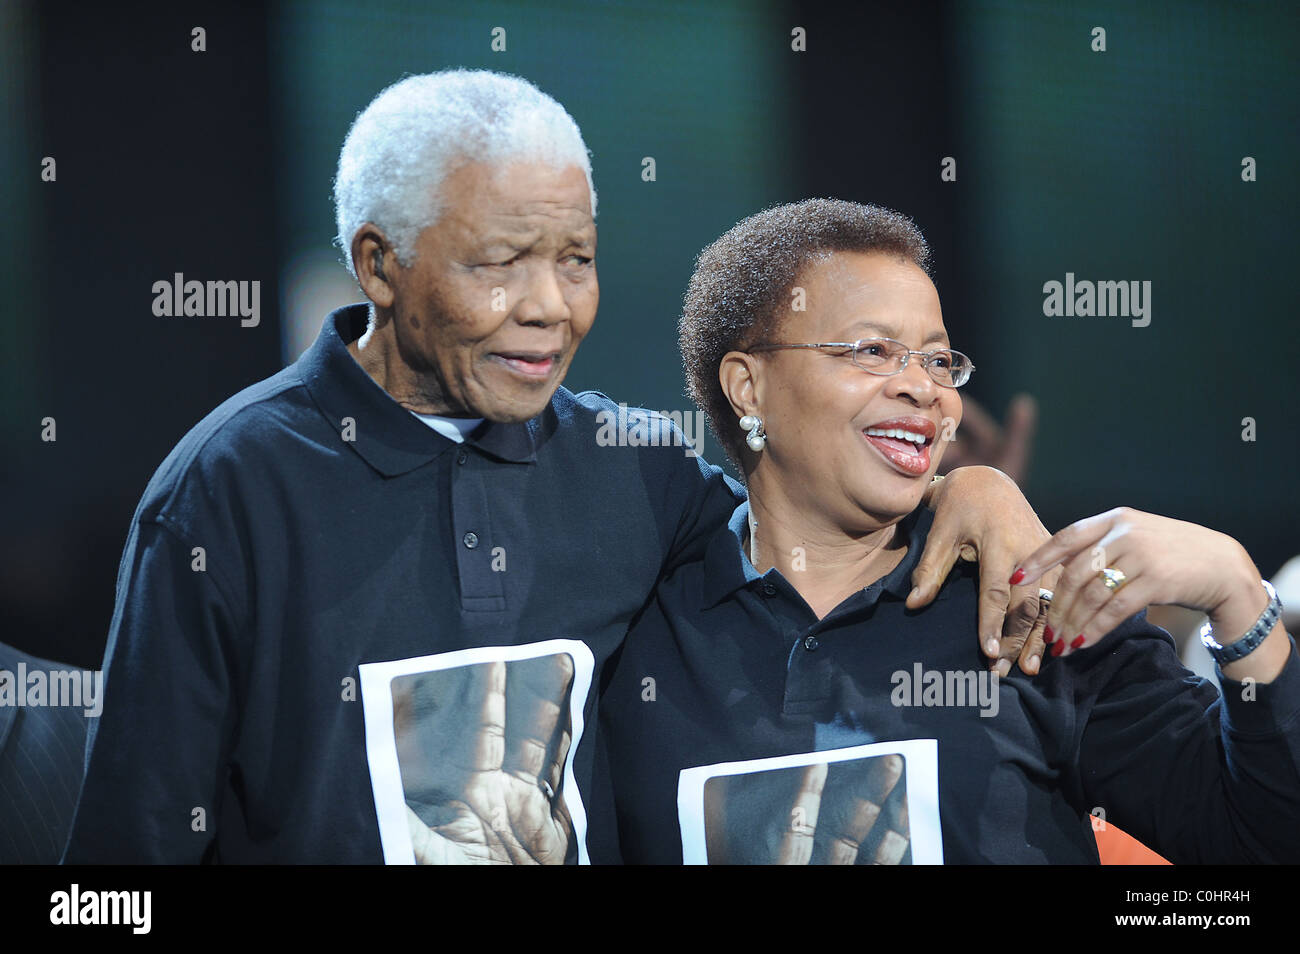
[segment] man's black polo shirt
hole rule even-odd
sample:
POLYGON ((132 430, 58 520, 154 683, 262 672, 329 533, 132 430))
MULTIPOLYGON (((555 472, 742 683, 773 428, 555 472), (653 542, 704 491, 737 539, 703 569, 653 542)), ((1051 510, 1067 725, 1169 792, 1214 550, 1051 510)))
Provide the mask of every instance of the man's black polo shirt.
MULTIPOLYGON (((911 612, 903 604, 933 516, 921 507, 899 523, 909 549, 896 570, 845 600, 821 621, 775 568, 759 576, 744 554, 749 504, 741 504, 698 561, 682 566, 658 586, 653 602, 634 625, 601 699, 602 744, 609 747, 622 856, 628 863, 681 863, 683 849, 679 810, 691 811, 681 770, 902 740, 937 739, 938 801, 944 862, 951 863, 1097 863, 1090 813, 1101 815, 1175 862, 1300 861, 1300 663, 1295 652, 1277 681, 1251 687, 1224 679, 1226 699, 1181 666, 1169 635, 1137 616, 1125 622, 1094 647, 1045 662, 1036 678, 1013 670, 984 701, 969 693, 921 694, 930 673, 958 676, 987 669, 977 645, 977 570, 960 564, 930 606, 911 612)), ((773 786, 704 810, 707 835, 719 828, 734 857, 770 861, 790 823, 795 785, 783 795, 773 786)))
POLYGON ((636 438, 599 441, 601 412, 618 413, 607 397, 559 390, 540 417, 522 424, 487 423, 460 445, 434 432, 380 389, 345 349, 366 329, 366 306, 351 306, 329 316, 316 343, 294 365, 224 402, 183 438, 154 475, 135 514, 119 570, 116 606, 105 655, 105 709, 90 742, 85 782, 65 859, 69 862, 381 862, 358 667, 483 647, 525 645, 560 639, 584 643, 595 662, 590 691, 576 702, 588 732, 573 727, 573 779, 589 803, 595 691, 600 671, 663 570, 698 553, 711 530, 725 521, 737 498, 719 471, 670 443, 669 425, 660 418, 636 438))

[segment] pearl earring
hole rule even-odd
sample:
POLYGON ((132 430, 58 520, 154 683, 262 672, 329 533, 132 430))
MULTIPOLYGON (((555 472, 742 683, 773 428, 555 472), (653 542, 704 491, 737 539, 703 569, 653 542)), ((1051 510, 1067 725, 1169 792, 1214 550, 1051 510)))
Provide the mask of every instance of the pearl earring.
POLYGON ((745 415, 739 420, 740 427, 749 432, 745 442, 751 450, 757 453, 764 449, 767 438, 764 431, 762 419, 754 415, 745 415))

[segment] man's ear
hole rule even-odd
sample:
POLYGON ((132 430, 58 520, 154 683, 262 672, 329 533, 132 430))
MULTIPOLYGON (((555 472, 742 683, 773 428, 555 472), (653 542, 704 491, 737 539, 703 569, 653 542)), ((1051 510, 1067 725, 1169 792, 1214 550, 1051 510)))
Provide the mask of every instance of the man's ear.
POLYGON ((358 229, 353 238, 351 249, 352 262, 361 288, 368 298, 379 308, 391 308, 395 300, 395 289, 391 279, 399 264, 389 242, 383 232, 371 223, 366 223, 358 229))
POLYGON ((738 418, 751 414, 760 414, 762 384, 759 361, 752 354, 736 351, 725 354, 719 365, 719 379, 722 390, 738 418))

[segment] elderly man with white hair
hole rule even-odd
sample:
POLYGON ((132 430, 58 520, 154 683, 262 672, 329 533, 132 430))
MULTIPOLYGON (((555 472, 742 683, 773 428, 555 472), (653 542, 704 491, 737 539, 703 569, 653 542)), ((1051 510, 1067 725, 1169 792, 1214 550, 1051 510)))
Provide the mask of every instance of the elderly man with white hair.
MULTIPOLYGON (((591 726, 602 671, 659 578, 693 557, 744 491, 681 447, 681 434, 662 418, 639 418, 640 440, 598 441, 603 414, 618 407, 601 393, 571 393, 560 384, 597 311, 595 193, 584 139, 563 107, 522 79, 482 71, 452 71, 406 78, 381 93, 357 118, 341 151, 336 186, 339 239, 368 302, 329 314, 316 342, 296 363, 228 399, 183 438, 155 473, 135 513, 122 560, 106 653, 103 714, 90 742, 85 778, 65 862, 574 862, 606 860, 594 835, 608 820, 591 726)), ((1035 601, 1004 584, 1013 565, 1047 536, 1013 484, 989 468, 966 468, 933 491, 936 521, 913 601, 929 599, 963 547, 978 549, 987 579, 985 637, 996 637, 1006 615, 1012 657, 1038 615, 1035 601)))

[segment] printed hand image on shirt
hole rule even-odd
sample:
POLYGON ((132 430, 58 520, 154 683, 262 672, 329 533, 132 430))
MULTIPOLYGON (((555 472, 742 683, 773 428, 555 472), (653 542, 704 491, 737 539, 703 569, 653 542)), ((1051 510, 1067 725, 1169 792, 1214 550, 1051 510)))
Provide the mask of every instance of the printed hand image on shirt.
POLYGON ((417 864, 575 864, 577 848, 563 789, 563 771, 571 740, 570 696, 575 671, 572 656, 562 653, 520 660, 489 662, 397 677, 392 680, 393 724, 412 843, 417 864))
POLYGON ((824 762, 749 773, 713 777, 704 786, 705 837, 709 864, 781 864, 800 865, 871 864, 911 864, 904 758, 896 754, 831 763, 824 762))

